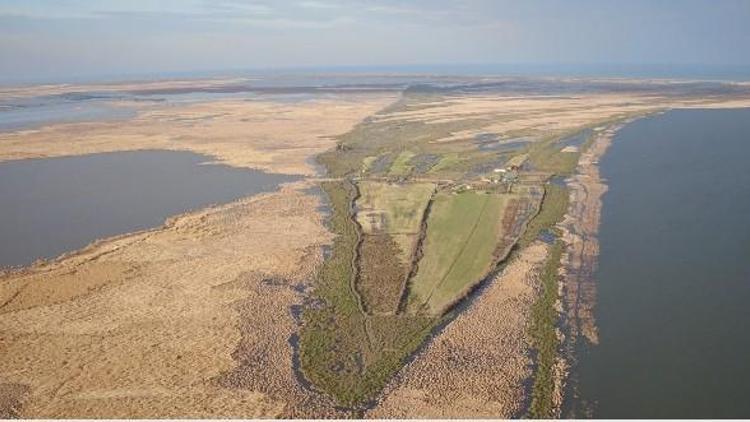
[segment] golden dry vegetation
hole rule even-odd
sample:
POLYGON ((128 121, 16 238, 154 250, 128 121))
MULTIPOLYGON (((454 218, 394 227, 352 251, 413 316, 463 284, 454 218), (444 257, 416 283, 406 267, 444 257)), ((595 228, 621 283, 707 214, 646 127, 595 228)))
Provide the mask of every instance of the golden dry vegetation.
POLYGON ((315 169, 310 158, 334 146, 334 137, 346 132, 356 123, 380 109, 395 99, 394 95, 376 94, 358 95, 354 94, 297 103, 270 101, 227 100, 160 106, 144 106, 136 117, 125 122, 119 121, 58 124, 41 128, 0 134, 0 160, 64 156, 116 151, 154 149, 183 150, 210 155, 223 164, 240 167, 249 167, 280 173, 314 175, 315 169))
POLYGON ((299 192, 302 186, 289 186, 277 193, 265 194, 219 207, 175 218, 159 229, 102 241, 60 260, 4 275, 0 281, 0 325, 2 329, 0 372, 4 383, 28 386, 28 396, 23 398, 23 417, 225 417, 276 416, 305 411, 305 391, 296 383, 292 369, 292 350, 287 341, 298 328, 289 307, 302 305, 301 286, 306 288, 321 258, 320 246, 331 240, 315 211, 317 199, 299 192))
MULTIPOLYGON (((306 191, 311 183, 303 181, 271 193, 176 217, 160 228, 99 241, 80 251, 18 271, 5 271, 0 280, 0 414, 30 417, 236 417, 337 415, 332 403, 299 382, 294 345, 299 322, 292 310, 302 307, 322 256, 322 247, 332 240, 317 209, 321 201, 306 191)), ((295 104, 278 103, 226 102, 148 109, 131 121, 65 124, 1 135, 2 158, 41 157, 136 149, 185 149, 227 158, 230 164, 312 175, 311 155, 333 146, 333 138, 393 99, 383 95, 295 104)))
MULTIPOLYGON (((207 154, 228 165, 310 176, 318 174, 313 159, 317 156, 331 179, 308 178, 277 191, 175 217, 160 228, 104 240, 62 258, 0 275, 0 416, 47 417, 216 417, 305 416, 442 417, 517 416, 523 414, 535 340, 531 329, 540 292, 539 272, 550 248, 536 240, 537 234, 557 222, 543 211, 532 221, 550 176, 574 174, 580 156, 595 165, 585 145, 564 151, 558 140, 587 128, 605 128, 631 117, 673 107, 717 107, 750 105, 750 96, 692 95, 660 92, 658 81, 621 81, 618 90, 572 90, 562 95, 535 92, 471 91, 336 94, 301 102, 278 102, 266 97, 251 101, 226 99, 183 104, 120 104, 138 109, 137 117, 126 121, 71 123, 0 134, 0 161, 141 149, 184 150, 207 154), (427 316, 404 312, 403 301, 426 256, 430 231, 429 202, 441 195, 459 196, 464 189, 477 189, 503 199, 504 208, 481 228, 492 235, 485 249, 490 258, 468 277, 455 276, 460 285, 427 316), (335 207, 327 225, 319 211, 320 200, 305 189, 321 185, 335 207), (496 169, 519 171, 515 181, 498 183, 496 169), (447 314, 446 304, 467 304, 447 314), (323 260, 324 245, 332 252, 323 260)), ((191 89, 187 81, 97 85, 85 89, 120 91, 191 89)), ((2 98, 78 92, 81 86, 46 86, 0 90, 2 98)), ((585 197, 572 196, 571 219, 598 219, 597 207, 576 208, 585 197)), ((585 191, 590 174, 585 166, 577 182, 585 191)), ((195 86, 216 88, 228 81, 204 81, 195 86)), ((561 203, 566 190, 545 196, 561 203)))

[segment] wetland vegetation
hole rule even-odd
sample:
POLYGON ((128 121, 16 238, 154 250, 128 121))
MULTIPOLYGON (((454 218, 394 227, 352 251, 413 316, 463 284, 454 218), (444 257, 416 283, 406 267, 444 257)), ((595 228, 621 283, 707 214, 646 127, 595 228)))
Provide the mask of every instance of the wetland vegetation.
MULTIPOLYGON (((604 150, 599 135, 610 136, 623 118, 681 106, 725 106, 730 94, 746 102, 750 89, 735 86, 708 98, 690 94, 694 85, 654 82, 483 80, 468 79, 406 89, 395 88, 376 93, 327 91, 324 97, 299 101, 227 98, 169 104, 149 103, 136 120, 53 124, 40 129, 0 133, 0 160, 35 159, 134 150, 176 149, 210 155, 220 163, 308 177, 273 192, 183 214, 158 229, 113 237, 55 261, 1 273, 2 325, 8 329, 9 358, 0 362, 7 403, 24 403, 18 414, 26 417, 155 416, 412 417, 556 417, 560 411, 560 359, 568 349, 568 318, 573 312, 585 318, 591 307, 559 307, 560 299, 590 294, 589 286, 575 290, 569 258, 590 258, 597 252, 570 234, 594 238, 599 209, 587 207, 604 191, 592 171, 604 150), (320 186, 330 207, 323 217, 313 187, 320 186), (124 390, 149 393, 131 401, 118 395, 124 390), (63 362, 90 362, 92 370, 82 378, 79 365, 63 362), (587 231, 572 230, 571 219, 585 222, 587 231), (324 176, 313 163, 314 155, 327 172, 324 176)), ((578 332, 596 338, 596 331, 582 325, 578 332)), ((137 87, 117 86, 106 89, 131 91, 137 87)), ((75 89, 49 86, 43 92, 75 89)), ((251 89, 226 86, 220 92, 251 89)), ((219 166, 193 166, 205 171, 219 166)), ((184 184, 195 194, 194 182, 184 184)))
MULTIPOLYGON (((477 116, 438 122, 419 119, 420 113, 428 113, 437 104, 451 101, 443 93, 405 93, 401 100, 362 122, 340 138, 336 148, 318 157, 333 180, 322 185, 334 208, 329 227, 336 235, 332 252, 319 274, 315 294, 319 305, 305 312, 301 351, 303 373, 315 386, 335 397, 341 405, 358 410, 370 402, 437 326, 453 315, 449 311, 508 259, 514 246, 526 247, 561 219, 567 206, 567 189, 547 181, 553 176, 571 174, 588 136, 580 134, 575 152, 562 149, 571 146, 559 140, 569 133, 546 137, 538 141, 510 142, 503 148, 488 148, 468 132, 480 131, 493 121, 477 116)), ((531 415, 549 415, 551 366, 556 356, 555 324, 556 276, 562 245, 556 240, 542 271, 541 294, 532 311, 533 340, 537 353, 537 371, 531 415)))

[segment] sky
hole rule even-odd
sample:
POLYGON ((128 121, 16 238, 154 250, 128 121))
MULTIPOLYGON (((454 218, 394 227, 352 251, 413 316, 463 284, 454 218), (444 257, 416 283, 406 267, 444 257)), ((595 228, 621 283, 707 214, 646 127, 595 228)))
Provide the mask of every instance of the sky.
POLYGON ((750 66, 750 0, 318 0, 0 0, 0 81, 81 78, 100 75, 156 74, 166 72, 198 72, 215 70, 352 66, 361 68, 404 65, 509 64, 583 65, 750 66))

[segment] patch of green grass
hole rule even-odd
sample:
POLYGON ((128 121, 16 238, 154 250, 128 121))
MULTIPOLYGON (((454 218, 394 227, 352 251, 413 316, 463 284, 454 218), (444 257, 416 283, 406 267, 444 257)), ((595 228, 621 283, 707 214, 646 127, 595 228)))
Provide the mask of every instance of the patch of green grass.
POLYGON ((425 311, 431 314, 439 314, 448 305, 460 297, 467 288, 481 279, 490 269, 493 262, 493 254, 497 245, 501 228, 502 214, 509 195, 496 195, 467 191, 459 194, 440 193, 435 197, 427 224, 427 233, 423 251, 424 255, 419 264, 418 272, 410 284, 409 310, 414 313, 425 311))
POLYGON ((559 152, 562 148, 557 144, 555 140, 550 141, 545 141, 532 147, 529 153, 529 160, 535 169, 562 175, 569 175, 574 171, 577 164, 580 152, 559 152))
POLYGON ((437 173, 444 170, 449 169, 459 163, 460 159, 459 158, 459 154, 455 153, 450 153, 442 156, 441 160, 427 173, 437 173))
POLYGON ((432 177, 455 180, 471 180, 480 175, 486 175, 492 172, 493 168, 505 167, 507 161, 513 153, 506 152, 469 150, 457 153, 453 152, 446 152, 442 153, 443 159, 427 173, 432 177))
POLYGON ((589 128, 583 128, 552 136, 532 145, 529 151, 529 161, 536 170, 550 172, 559 175, 569 175, 573 173, 576 167, 581 154, 590 144, 593 139, 593 133, 589 133, 587 138, 579 147, 576 152, 560 152, 563 148, 559 141, 581 134, 589 128))
POLYGON ((377 159, 379 157, 375 156, 367 156, 369 157, 365 157, 362 161, 362 173, 366 173, 377 159))
POLYGON ((416 155, 414 152, 407 150, 401 152, 394 161, 390 168, 390 175, 395 176, 405 176, 410 173, 412 169, 412 165, 410 163, 411 159, 416 155))
POLYGON ((544 186, 545 191, 544 197, 541 203, 539 212, 532 219, 529 223, 526 230, 521 237, 519 241, 519 246, 523 247, 527 246, 537 239, 543 230, 551 230, 555 224, 561 221, 567 210, 569 199, 569 193, 566 187, 553 184, 548 184, 544 186))
POLYGON ((563 248, 562 242, 558 240, 551 247, 541 273, 541 294, 532 308, 532 316, 531 337, 537 353, 537 364, 532 392, 532 399, 529 411, 530 417, 536 419, 548 419, 554 417, 553 411, 554 377, 554 366, 558 353, 559 341, 556 334, 556 326, 558 319, 558 315, 555 305, 558 298, 558 271, 563 248))
MULTIPOLYGON (((541 273, 541 293, 532 307, 531 324, 531 336, 534 348, 537 352, 536 367, 533 378, 534 382, 532 389, 532 400, 529 410, 530 418, 553 418, 553 400, 554 388, 553 367, 558 354, 559 342, 556 333, 556 327, 558 320, 556 305, 558 298, 558 273, 563 247, 562 241, 557 239, 550 249, 541 273)), ((535 241, 543 230, 555 230, 554 226, 563 219, 568 207, 569 193, 566 187, 548 183, 545 187, 545 194, 538 213, 529 223, 525 232, 519 240, 519 247, 525 247, 535 241)))

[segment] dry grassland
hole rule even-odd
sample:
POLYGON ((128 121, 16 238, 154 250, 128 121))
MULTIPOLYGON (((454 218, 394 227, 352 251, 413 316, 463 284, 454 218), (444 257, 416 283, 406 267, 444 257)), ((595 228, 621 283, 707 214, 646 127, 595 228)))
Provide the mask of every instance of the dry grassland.
MULTIPOLYGON (((123 418, 196 417, 331 416, 340 414, 331 401, 309 389, 296 372, 296 336, 299 329, 298 310, 302 308, 322 258, 322 247, 332 239, 318 212, 319 199, 304 192, 311 182, 300 182, 275 192, 172 218, 161 228, 100 241, 60 259, 0 275, 0 415, 28 417, 123 418)), ((65 124, 0 135, 0 156, 3 160, 154 148, 186 150, 210 154, 229 164, 300 174, 314 174, 311 156, 333 146, 335 136, 347 131, 360 120, 393 100, 392 96, 374 95, 293 104, 231 101, 148 109, 131 121, 65 124)))
POLYGON ((315 411, 304 403, 309 394, 297 383, 293 371, 293 350, 288 341, 298 327, 289 308, 303 304, 302 286, 308 286, 322 258, 320 246, 331 240, 315 210, 317 199, 300 192, 299 187, 290 186, 277 193, 265 194, 213 209, 174 218, 164 228, 102 241, 64 259, 3 276, 0 282, 0 373, 4 382, 28 387, 20 415, 26 417, 112 417, 119 418, 280 416, 315 411))
POLYGON ((334 99, 329 98, 299 103, 288 103, 267 101, 225 100, 213 102, 143 108, 134 119, 123 121, 59 124, 37 129, 0 134, 0 161, 24 158, 39 158, 129 150, 158 149, 191 151, 212 156, 224 164, 239 167, 250 167, 278 173, 314 175, 316 171, 311 158, 335 145, 334 137, 346 132, 356 123, 393 101, 396 97, 380 94, 363 95, 343 95, 334 99))
POLYGON ((563 97, 546 95, 514 96, 492 95, 468 95, 460 97, 446 97, 444 101, 425 102, 423 107, 378 116, 376 121, 393 123, 400 122, 420 122, 431 124, 462 121, 469 119, 484 121, 484 123, 471 128, 454 132, 448 136, 433 140, 431 143, 438 144, 463 143, 481 133, 494 133, 507 137, 528 136, 543 137, 561 133, 594 124, 598 122, 624 117, 633 114, 673 107, 729 107, 750 106, 750 98, 732 99, 677 98, 659 95, 623 92, 615 94, 577 94, 563 97))

